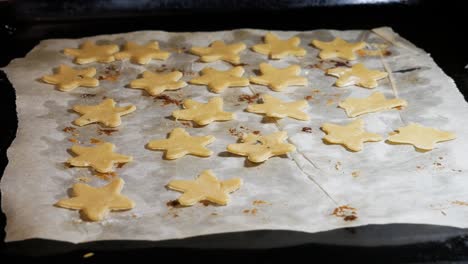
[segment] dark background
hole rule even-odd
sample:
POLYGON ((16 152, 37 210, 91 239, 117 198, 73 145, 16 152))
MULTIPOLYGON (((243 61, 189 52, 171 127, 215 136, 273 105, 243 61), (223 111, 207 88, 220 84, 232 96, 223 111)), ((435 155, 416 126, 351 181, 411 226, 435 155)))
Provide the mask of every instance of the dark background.
MULTIPOLYGON (((184 0, 136 0, 91 0, 73 1, 27 0, 23 1, 0 1, 0 67, 6 66, 11 59, 23 56, 41 40, 51 38, 74 38, 101 34, 118 33, 139 30, 194 31, 228 30, 238 28, 254 28, 286 30, 341 29, 369 29, 381 26, 390 26, 398 33, 432 55, 438 65, 454 79, 466 99, 468 76, 465 66, 468 62, 467 23, 468 9, 463 6, 463 1, 391 1, 265 0, 258 1, 184 0), (354 2, 368 2, 359 4, 354 2)), ((338 230, 316 234, 282 231, 261 231, 226 234, 171 241, 149 242, 112 241, 74 245, 52 241, 36 240, 0 244, 1 260, 16 260, 81 263, 101 263, 109 260, 132 261, 142 261, 143 257, 148 257, 155 262, 161 262, 168 258, 180 260, 204 260, 238 262, 252 262, 291 261, 296 254, 303 255, 310 261, 324 258, 329 261, 347 261, 356 260, 375 263, 390 262, 416 262, 443 260, 468 260, 468 231, 444 227, 400 224, 396 225, 376 225, 338 230), (397 241, 391 246, 380 246, 379 241, 397 241), (96 256, 86 259, 82 259, 83 253, 94 252, 96 256), (411 237, 410 245, 405 237, 411 237)), ((15 136, 17 123, 14 91, 4 74, 0 72, 0 176, 7 163, 6 150, 15 136)), ((4 228, 5 218, 1 213, 0 226, 4 228)), ((5 234, 1 229, 0 238, 2 242, 5 234)))

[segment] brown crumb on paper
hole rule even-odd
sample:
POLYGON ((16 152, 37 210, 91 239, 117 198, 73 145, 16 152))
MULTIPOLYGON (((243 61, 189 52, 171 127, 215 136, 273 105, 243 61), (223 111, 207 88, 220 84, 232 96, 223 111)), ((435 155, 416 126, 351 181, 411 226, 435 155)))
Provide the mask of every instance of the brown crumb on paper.
POLYGON ((167 202, 166 205, 167 207, 174 208, 178 208, 182 207, 179 202, 178 200, 171 200, 167 202))
POLYGON ((247 209, 243 210, 244 215, 245 214, 256 215, 258 211, 258 209, 256 208, 252 208, 254 209, 247 209))
POLYGON ((260 135, 260 131, 256 130, 252 132, 254 135, 260 135))
POLYGON ((352 174, 353 177, 357 177, 360 176, 360 171, 353 171, 352 174))
POLYGON ((336 162, 335 167, 336 170, 340 170, 341 168, 341 164, 342 166, 341 162, 337 161, 339 162, 336 162))
POLYGON ((120 130, 117 129, 102 129, 98 128, 98 135, 107 134, 105 135, 110 136, 113 135, 111 134, 120 130))
POLYGON ((154 96, 154 101, 156 101, 161 100, 164 107, 165 106, 171 104, 177 105, 178 106, 182 104, 182 100, 176 99, 164 94, 162 95, 160 95, 154 96))
POLYGON ((74 143, 79 143, 79 141, 75 138, 69 138, 68 141, 74 143))
POLYGON ((102 173, 97 172, 95 175, 97 177, 104 180, 109 181, 116 177, 117 175, 118 174, 114 172, 102 173))
POLYGON ((343 218, 344 221, 353 221, 357 219, 357 209, 349 206, 348 205, 345 205, 335 208, 331 215, 333 215, 337 217, 343 218))
POLYGON ((72 133, 76 131, 76 128, 72 127, 65 127, 62 131, 66 132, 67 133, 72 133))
POLYGON ((202 200, 199 202, 205 206, 208 206, 212 203, 210 201, 206 200, 202 200))
POLYGON ((312 133, 312 128, 310 127, 303 127, 302 130, 302 132, 308 133, 312 133))
POLYGON ((269 204, 268 202, 261 200, 254 200, 252 203, 252 205, 257 206, 261 205, 265 205, 269 204))
POLYGON ((468 206, 468 202, 465 202, 457 200, 456 201, 452 201, 452 204, 463 206, 468 206))
POLYGON ((77 178, 76 179, 81 182, 86 183, 90 182, 92 179, 90 177, 86 176, 82 176, 77 178))
POLYGON ((244 101, 248 103, 249 104, 255 103, 259 99, 260 95, 261 94, 257 93, 253 95, 243 94, 238 97, 238 101, 240 102, 244 102, 244 101))
POLYGON ((228 131, 231 135, 236 137, 240 139, 242 138, 244 133, 240 131, 239 131, 235 128, 229 128, 228 131))
POLYGON ((218 216, 218 213, 211 213, 212 216, 218 216))
POLYGON ((95 95, 97 94, 92 94, 86 93, 88 94, 83 94, 79 96, 82 98, 89 98, 97 96, 95 95))
POLYGON ((118 80, 120 76, 120 70, 118 69, 113 65, 110 65, 106 67, 103 74, 101 74, 98 76, 98 80, 112 81, 114 82, 118 80))
POLYGON ((314 99, 314 97, 310 95, 306 96, 303 98, 308 101, 314 99))
POLYGON ((102 143, 102 141, 98 139, 94 138, 91 138, 90 141, 91 144, 97 144, 102 143))

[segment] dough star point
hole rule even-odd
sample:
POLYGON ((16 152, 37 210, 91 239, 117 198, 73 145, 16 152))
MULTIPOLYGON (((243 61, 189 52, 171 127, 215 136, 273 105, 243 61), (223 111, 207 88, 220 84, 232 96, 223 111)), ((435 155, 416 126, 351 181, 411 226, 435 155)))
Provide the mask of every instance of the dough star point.
POLYGON ((203 85, 207 85, 210 91, 216 93, 220 93, 225 89, 229 87, 240 87, 249 85, 249 79, 241 77, 244 73, 244 69, 240 65, 225 71, 215 69, 210 67, 204 68, 201 72, 201 76, 192 79, 188 82, 192 84, 203 85))
POLYGON ((269 117, 280 118, 289 117, 300 120, 308 120, 310 119, 309 115, 301 110, 308 106, 307 100, 301 100, 290 102, 285 102, 278 99, 268 94, 265 94, 261 96, 264 103, 260 104, 252 104, 248 106, 246 110, 249 112, 264 114, 269 117))
POLYGON ((159 43, 156 41, 152 41, 145 45, 140 45, 134 42, 128 41, 124 46, 123 51, 119 52, 114 55, 116 60, 121 60, 129 58, 133 62, 139 64, 143 64, 141 65, 147 64, 153 59, 162 60, 166 60, 170 55, 170 53, 159 49, 159 43))
POLYGON ((338 77, 338 79, 335 84, 336 86, 341 87, 352 85, 355 85, 370 89, 378 86, 377 80, 379 80, 387 77, 388 73, 376 70, 371 70, 367 68, 361 63, 357 63, 350 68, 344 67, 340 67, 328 69, 326 73, 333 76, 338 77))
POLYGON ((242 179, 238 178, 233 178, 223 181, 219 181, 215 175, 213 174, 211 170, 205 170, 194 180, 173 180, 168 183, 168 188, 176 191, 183 192, 183 195, 178 198, 179 203, 184 206, 191 206, 202 200, 207 200, 213 203, 221 205, 225 205, 230 201, 228 194, 238 190, 242 184, 242 179))
POLYGON ((128 114, 136 110, 136 108, 134 105, 130 105, 123 107, 115 107, 116 102, 112 99, 108 98, 97 105, 75 105, 73 108, 74 111, 83 115, 74 121, 74 123, 79 126, 83 126, 92 123, 98 122, 108 127, 118 127, 121 123, 121 116, 128 114))
POLYGON ((149 94, 153 96, 158 95, 167 90, 176 90, 186 86, 188 84, 179 80, 184 75, 179 71, 175 71, 168 73, 155 73, 148 71, 142 73, 142 78, 136 79, 130 82, 130 88, 137 89, 142 89, 149 93, 149 94))
POLYGON ((443 131, 430 127, 426 127, 416 123, 412 123, 408 125, 397 129, 398 133, 390 136, 387 140, 392 143, 407 144, 412 144, 415 148, 428 151, 434 149, 436 143, 441 142, 452 140, 456 138, 455 134, 451 132, 443 131))
POLYGON ((296 37, 293 37, 289 39, 284 40, 280 39, 273 33, 269 32, 264 37, 264 44, 259 44, 252 46, 252 50, 261 54, 268 55, 272 59, 280 59, 290 55, 303 57, 306 53, 306 50, 299 47, 300 42, 300 38, 296 37))
POLYGON ((357 58, 355 52, 366 47, 366 43, 362 41, 353 43, 348 42, 338 37, 333 40, 334 41, 325 42, 317 40, 313 40, 311 44, 317 48, 321 50, 318 56, 322 59, 328 59, 339 58, 347 60, 356 60, 357 58))
POLYGON ((250 82, 261 85, 267 86, 273 90, 278 92, 282 91, 289 86, 295 85, 300 86, 304 86, 308 84, 307 78, 300 76, 301 68, 297 65, 291 65, 287 67, 283 68, 276 68, 266 63, 261 63, 259 66, 261 75, 252 77, 250 78, 250 82))
POLYGON ((94 67, 81 69, 75 69, 66 65, 60 65, 57 69, 55 74, 51 75, 46 75, 41 78, 42 81, 49 84, 54 84, 58 90, 63 91, 70 91, 80 86, 85 87, 95 87, 99 85, 99 79, 93 78, 96 74, 96 70, 94 67))
POLYGON ((221 60, 228 62, 232 64, 240 64, 240 57, 238 54, 246 48, 245 44, 240 42, 226 45, 223 41, 218 40, 211 43, 209 47, 192 47, 190 51, 193 54, 200 56, 200 60, 203 62, 212 62, 216 61, 221 60))
POLYGON ((165 158, 171 160, 180 158, 188 154, 190 154, 203 157, 207 157, 211 156, 213 152, 207 148, 205 146, 211 143, 215 140, 215 137, 209 135, 207 136, 192 136, 188 133, 182 128, 174 128, 170 133, 168 139, 153 140, 148 143, 148 148, 155 150, 166 150, 165 158))
POLYGON ((223 111, 223 99, 219 97, 214 97, 209 100, 208 103, 202 103, 189 99, 184 100, 183 105, 185 109, 173 111, 172 116, 176 119, 193 121, 199 125, 206 125, 214 121, 226 121, 231 120, 235 118, 235 114, 233 113, 223 111))
POLYGON ((321 128, 327 135, 322 139, 325 141, 332 144, 340 144, 344 146, 348 149, 356 152, 363 150, 363 142, 374 142, 381 141, 382 137, 377 134, 366 132, 364 129, 364 121, 360 119, 357 119, 345 125, 340 125, 329 123, 324 123, 321 128))
POLYGON ((71 151, 77 155, 77 156, 71 158, 67 161, 70 165, 78 167, 90 167, 94 168, 97 172, 104 173, 113 172, 113 166, 117 163, 127 163, 132 161, 134 159, 130 156, 128 156, 117 153, 114 152, 115 146, 114 144, 107 142, 103 142, 91 147, 86 147, 78 145, 72 145, 71 151))
POLYGON ((127 197, 121 194, 120 194, 125 182, 121 178, 117 178, 106 185, 102 187, 93 187, 87 184, 79 183, 74 184, 72 188, 74 197, 60 200, 54 205, 64 208, 82 211, 85 216, 91 221, 99 221, 105 218, 109 211, 128 210, 135 207, 135 203, 127 197))
POLYGON ((227 147, 227 151, 235 154, 243 156, 247 156, 248 160, 255 163, 259 163, 265 161, 271 157, 286 154, 293 151, 296 149, 294 145, 287 143, 283 143, 288 138, 286 131, 279 131, 277 132, 263 136, 252 133, 248 134, 242 138, 241 143, 229 144, 227 147))

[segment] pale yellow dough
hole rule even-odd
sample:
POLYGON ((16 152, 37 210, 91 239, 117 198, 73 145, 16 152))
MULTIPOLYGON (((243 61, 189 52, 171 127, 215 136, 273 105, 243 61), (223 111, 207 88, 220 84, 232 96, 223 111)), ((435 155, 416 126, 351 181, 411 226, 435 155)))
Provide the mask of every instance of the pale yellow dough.
POLYGON ((121 123, 121 116, 128 114, 136 110, 136 107, 133 105, 122 107, 115 107, 116 102, 112 99, 107 99, 96 105, 77 105, 73 107, 73 110, 83 115, 74 121, 75 125, 82 126, 92 123, 98 122, 108 127, 118 127, 121 123))
POLYGON ((235 154, 243 156, 247 156, 248 160, 255 163, 263 162, 271 157, 285 154, 290 152, 295 151, 295 146, 288 143, 283 143, 288 138, 286 131, 280 131, 267 135, 263 136, 250 133, 243 137, 241 141, 242 143, 229 144, 227 147, 227 151, 235 154))
POLYGON ((213 152, 205 147, 207 145, 211 143, 215 140, 215 136, 191 136, 182 128, 175 128, 170 132, 168 139, 153 140, 149 142, 147 146, 149 149, 160 150, 165 150, 165 158, 171 160, 180 158, 188 154, 204 157, 211 156, 213 152))
POLYGON ((363 147, 363 142, 372 142, 381 141, 382 137, 377 134, 366 132, 364 129, 364 121, 360 119, 353 120, 355 121, 343 126, 329 123, 324 123, 321 128, 327 135, 323 138, 326 142, 334 144, 340 144, 353 151, 361 151, 363 147))
POLYGON ((153 96, 160 94, 167 90, 176 90, 186 86, 188 84, 179 80, 184 75, 180 72, 176 71, 168 73, 155 73, 148 71, 144 71, 141 78, 137 79, 130 82, 130 87, 136 89, 142 89, 146 91, 153 96))
POLYGON ((73 185, 73 197, 71 198, 59 200, 55 205, 59 207, 76 210, 80 210, 87 219, 91 221, 99 221, 104 219, 107 215, 109 211, 115 211, 128 210, 135 207, 135 203, 127 197, 120 194, 125 182, 120 178, 116 178, 108 184, 102 187, 94 187, 81 183, 77 183, 73 185))
POLYGON ((397 98, 391 99, 386 99, 382 93, 378 92, 373 92, 369 97, 363 98, 353 98, 349 97, 343 101, 339 103, 339 107, 343 108, 348 116, 349 117, 355 117, 363 114, 385 110, 386 110, 398 107, 403 107, 407 106, 407 102, 405 100, 397 98))
POLYGON ((126 59, 130 58, 131 61, 135 63, 144 65, 149 63, 153 59, 162 60, 166 60, 170 55, 170 53, 159 49, 159 43, 156 41, 152 41, 145 45, 140 45, 134 42, 128 42, 124 45, 124 49, 114 55, 115 59, 120 60, 126 59))
POLYGON ((410 144, 418 149, 425 150, 432 150, 437 142, 440 142, 452 140, 456 138, 455 134, 451 132, 443 131, 433 128, 429 127, 425 127, 416 123, 412 123, 408 125, 397 129, 398 133, 390 136, 387 140, 393 143, 406 144, 410 144))
POLYGON ((75 57, 75 62, 78 64, 83 64, 95 62, 107 63, 111 62, 115 60, 114 54, 119 51, 119 47, 115 44, 101 45, 97 45, 91 41, 85 41, 78 49, 72 48, 64 48, 64 54, 75 57))
POLYGON ((338 77, 338 79, 335 84, 336 86, 341 87, 355 85, 370 89, 378 86, 377 80, 379 80, 387 77, 388 73, 376 70, 370 70, 361 63, 359 63, 354 65, 350 68, 345 67, 341 67, 330 69, 328 69, 326 73, 333 76, 338 77))
POLYGON ((308 84, 307 78, 299 76, 301 69, 298 65, 292 65, 285 68, 276 68, 266 63, 261 63, 259 66, 261 75, 252 77, 250 78, 250 82, 257 84, 263 85, 267 86, 273 90, 278 92, 282 91, 289 86, 293 85, 304 86, 308 84))
POLYGON ((172 113, 173 117, 177 120, 188 120, 193 121, 199 125, 206 125, 214 121, 226 121, 231 120, 235 118, 235 114, 233 113, 223 111, 223 99, 219 97, 214 97, 209 100, 208 103, 203 103, 197 102, 191 99, 184 100, 183 105, 185 109, 177 110, 172 113))
POLYGON ((114 152, 115 145, 111 143, 107 142, 103 142, 91 147, 86 147, 78 145, 72 145, 71 151, 78 156, 68 159, 67 163, 73 166, 82 167, 92 167, 97 171, 101 173, 106 173, 114 171, 113 166, 118 163, 127 163, 132 161, 134 159, 130 156, 127 156, 114 152))
POLYGON ((190 51, 193 54, 200 56, 200 60, 203 62, 213 62, 218 60, 222 60, 228 62, 232 64, 240 64, 240 58, 239 53, 245 49, 246 47, 244 43, 235 43, 226 45, 223 41, 215 41, 208 47, 192 47, 190 51))
POLYGON ((178 199, 179 203, 184 206, 191 206, 202 200, 207 200, 213 203, 221 205, 226 205, 230 199, 228 194, 238 190, 242 184, 242 179, 238 178, 233 178, 220 182, 210 169, 201 172, 197 179, 193 180, 173 180, 168 183, 167 187, 169 188, 183 193, 178 199))
POLYGON ((298 56, 305 56, 306 50, 299 47, 300 42, 300 38, 296 37, 291 38, 286 40, 279 39, 275 34, 271 33, 267 33, 264 37, 264 44, 258 44, 253 46, 252 49, 254 51, 263 54, 268 55, 270 59, 280 59, 285 57, 289 55, 298 56))
POLYGON ((207 85, 210 91, 216 93, 220 93, 225 89, 229 87, 240 87, 249 85, 249 79, 242 77, 244 70, 242 66, 238 66, 231 69, 223 71, 221 70, 217 70, 211 67, 205 68, 201 71, 201 76, 192 79, 188 82, 192 84, 203 85, 207 85))
POLYGON ((306 100, 302 100, 291 102, 285 102, 278 99, 268 94, 265 94, 261 96, 264 103, 260 104, 254 104, 248 105, 246 110, 249 112, 264 114, 269 117, 280 118, 289 117, 300 120, 308 120, 310 119, 309 115, 301 110, 307 108, 308 104, 306 100))
POLYGON ((356 60, 357 57, 355 52, 366 47, 366 43, 362 41, 354 43, 348 42, 338 37, 333 40, 334 41, 328 42, 324 42, 317 40, 313 40, 312 43, 316 48, 320 49, 319 57, 322 59, 328 59, 339 58, 347 60, 356 60))
POLYGON ((95 87, 99 85, 99 80, 94 77, 96 73, 96 69, 94 68, 75 69, 65 65, 60 65, 58 68, 56 73, 52 75, 46 75, 42 77, 42 81, 47 83, 56 85, 57 89, 61 91, 70 91, 80 86, 85 87, 95 87))

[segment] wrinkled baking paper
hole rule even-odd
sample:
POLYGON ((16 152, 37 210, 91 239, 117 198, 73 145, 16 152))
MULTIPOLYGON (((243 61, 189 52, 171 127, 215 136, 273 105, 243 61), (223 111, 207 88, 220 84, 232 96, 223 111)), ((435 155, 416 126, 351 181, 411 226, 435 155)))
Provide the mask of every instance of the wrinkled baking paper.
MULTIPOLYGON (((434 62, 430 56, 387 28, 371 30, 340 31, 328 30, 273 32, 283 38, 298 36, 307 53, 304 58, 290 57, 269 62, 276 68, 298 63, 310 83, 305 87, 290 87, 280 94, 258 85, 240 88, 229 88, 219 95, 224 99, 225 110, 235 112, 237 117, 234 121, 216 122, 204 127, 192 127, 190 122, 176 122, 169 116, 180 106, 148 96, 144 91, 127 88, 130 81, 146 70, 181 70, 184 74, 182 80, 187 81, 196 76, 201 69, 208 66, 224 70, 232 67, 224 62, 200 63, 198 57, 185 52, 192 46, 207 46, 213 41, 222 39, 227 43, 243 42, 249 47, 262 42, 262 37, 267 31, 245 29, 219 32, 175 33, 148 31, 74 39, 44 40, 23 58, 13 60, 4 70, 16 90, 19 126, 16 138, 8 151, 9 163, 1 180, 2 208, 7 217, 6 241, 41 238, 75 242, 116 239, 145 240, 163 240, 217 233, 263 229, 280 229, 313 232, 370 224, 399 223, 413 223, 468 227, 468 165, 466 152, 468 139, 468 106, 454 83, 434 62), (69 150, 75 139, 88 146, 92 138, 115 143, 117 152, 134 157, 134 161, 115 171, 126 183, 122 193, 136 202, 136 207, 130 211, 110 213, 105 221, 97 223, 82 221, 78 212, 52 206, 56 201, 66 197, 72 184, 83 180, 96 187, 107 183, 87 168, 68 168, 63 164, 70 156, 69 150), (388 133, 411 122, 455 132, 458 139, 438 144, 435 150, 418 153, 411 145, 391 145, 384 142, 366 143, 362 152, 353 153, 341 146, 323 144, 320 126, 326 122, 344 124, 351 121, 337 104, 349 96, 364 97, 375 91, 381 91, 388 98, 400 97, 408 101, 408 108, 363 115, 367 131, 387 137, 388 133), (380 81, 378 88, 372 90, 355 87, 338 88, 333 85, 337 78, 325 75, 324 69, 340 65, 335 62, 321 63, 317 57, 318 50, 309 45, 312 39, 331 41, 336 36, 352 42, 362 40, 382 49, 382 56, 360 56, 358 60, 369 68, 387 71, 391 77, 380 81), (128 40, 143 44, 153 40, 159 41, 161 48, 172 53, 167 61, 152 60, 150 64, 141 66, 127 61, 118 61, 108 64, 93 63, 81 66, 72 64, 73 59, 60 52, 65 48, 76 47, 85 40, 122 45, 128 40), (186 208, 171 207, 171 202, 179 197, 180 193, 166 189, 165 184, 174 179, 193 179, 204 169, 211 169, 221 180, 240 176, 245 184, 232 195, 228 207, 199 204, 186 208), (286 130, 297 151, 286 156, 272 158, 261 164, 247 163, 246 158, 226 153, 226 146, 237 141, 236 133, 257 131, 265 135, 279 130, 286 130), (175 160, 163 160, 163 152, 148 150, 145 146, 150 140, 164 138, 174 127, 183 127, 193 136, 214 135, 217 141, 207 146, 215 152, 210 158, 188 156, 175 160), (97 104, 105 97, 115 99, 120 105, 135 104, 138 110, 122 118, 122 124, 115 133, 102 132, 99 124, 76 127, 71 124, 79 115, 70 110, 74 104, 97 104), (267 93, 286 101, 308 99, 307 111, 312 120, 306 122, 288 118, 275 122, 245 111, 248 102, 239 99, 257 93, 267 93), (70 92, 61 92, 37 80, 61 64, 83 67, 95 66, 102 80, 98 88, 78 88, 70 92), (75 127, 76 131, 63 132, 66 127, 75 127)), ((179 100, 189 98, 204 102, 217 95, 209 92, 206 86, 189 85, 180 90, 163 92, 169 97, 179 100)), ((254 76, 259 64, 268 60, 266 56, 245 49, 240 56, 246 70, 245 76, 254 76)))

